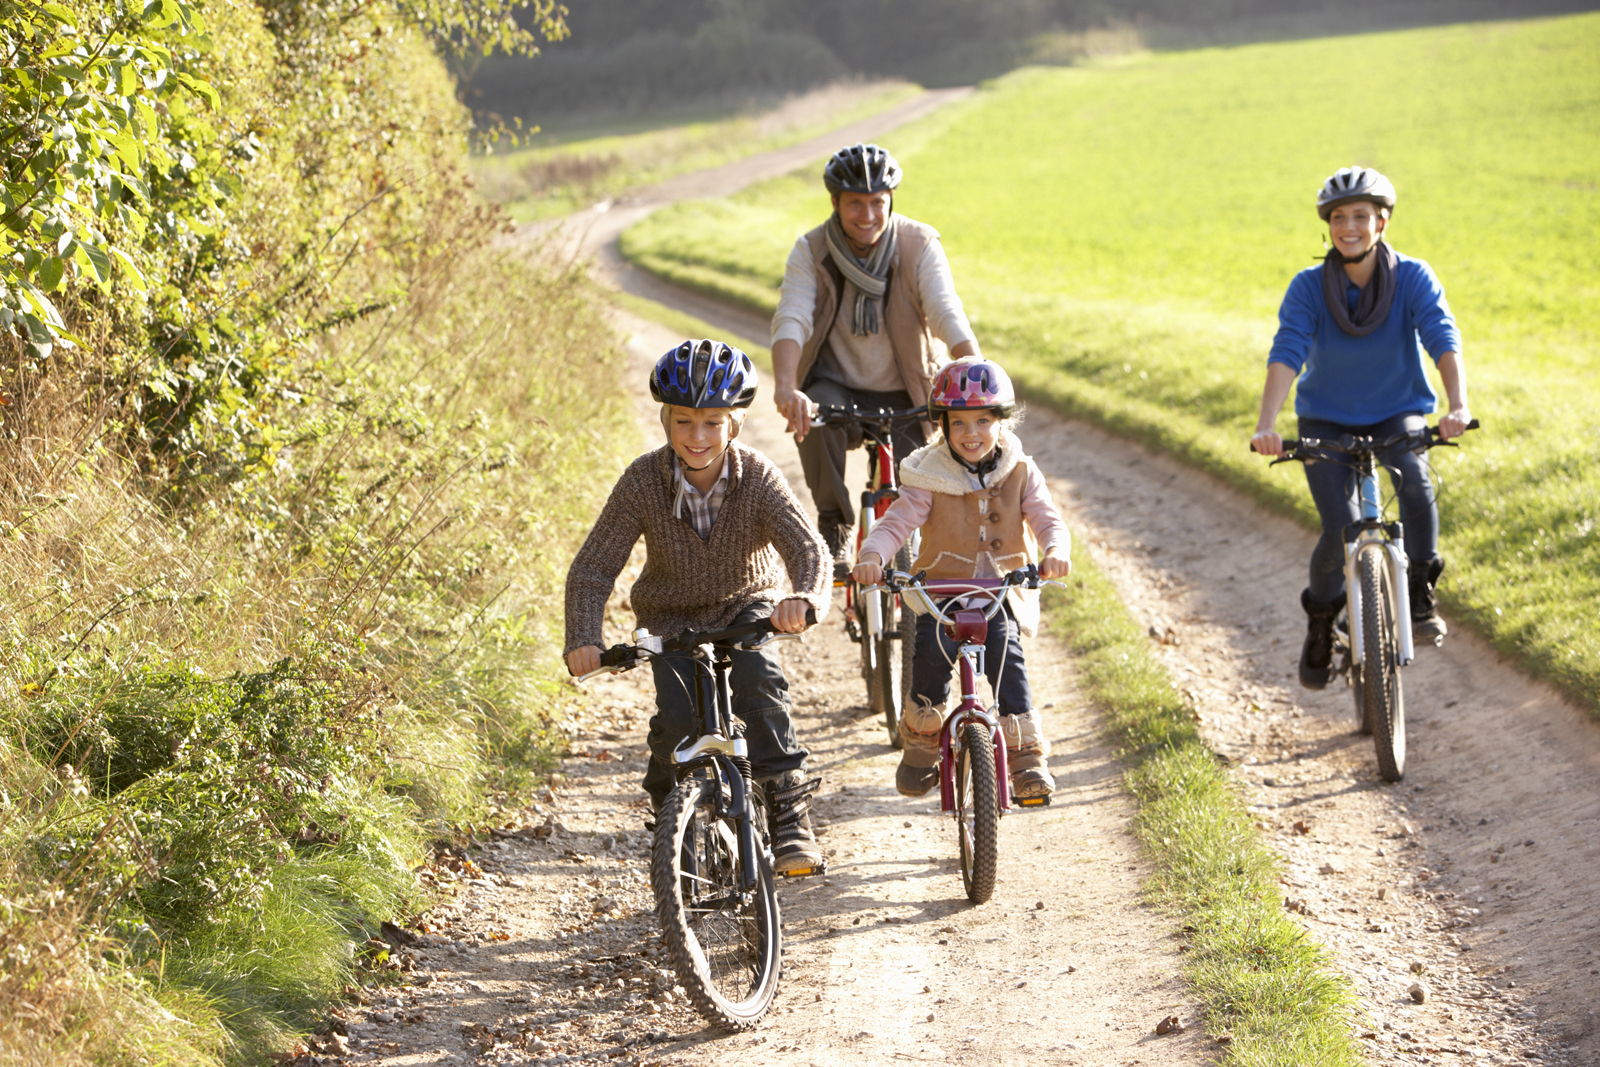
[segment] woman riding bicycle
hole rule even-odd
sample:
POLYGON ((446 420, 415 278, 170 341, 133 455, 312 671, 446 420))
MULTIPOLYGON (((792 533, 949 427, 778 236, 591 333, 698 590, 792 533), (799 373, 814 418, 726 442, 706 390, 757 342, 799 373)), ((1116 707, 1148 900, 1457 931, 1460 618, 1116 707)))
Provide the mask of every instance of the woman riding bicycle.
MULTIPOLYGON (((1328 178, 1317 196, 1317 213, 1328 223, 1331 248, 1322 263, 1296 274, 1280 307, 1280 325, 1271 349, 1258 422, 1250 443, 1257 454, 1283 456, 1282 438, 1275 430, 1276 415, 1299 378, 1295 406, 1301 438, 1336 439, 1347 434, 1381 438, 1423 430, 1438 401, 1424 368, 1424 350, 1436 363, 1447 395, 1448 411, 1438 420, 1441 438, 1460 436, 1471 420, 1459 332, 1438 279, 1426 262, 1398 254, 1383 239, 1397 199, 1392 182, 1372 168, 1347 167, 1328 178)), ((1310 559, 1308 588, 1301 595, 1309 626, 1298 667, 1302 686, 1322 690, 1331 676, 1334 621, 1345 603, 1344 530, 1359 518, 1356 484, 1348 466, 1332 455, 1305 463, 1306 477, 1322 521, 1322 533, 1310 559)), ((1445 565, 1437 550, 1439 522, 1425 451, 1398 446, 1382 455, 1398 497, 1410 577, 1409 586, 1413 633, 1422 638, 1443 638, 1447 628, 1437 612, 1434 588, 1445 565)))

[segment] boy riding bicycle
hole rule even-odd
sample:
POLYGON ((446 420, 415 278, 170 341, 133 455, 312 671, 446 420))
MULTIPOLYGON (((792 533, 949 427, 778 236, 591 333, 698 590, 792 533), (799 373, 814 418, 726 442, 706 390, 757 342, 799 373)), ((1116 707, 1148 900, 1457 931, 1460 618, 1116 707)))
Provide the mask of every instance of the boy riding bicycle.
MULTIPOLYGON (((1323 262, 1296 274, 1283 300, 1251 448, 1264 456, 1282 457, 1283 442, 1275 427, 1277 414, 1298 379, 1295 407, 1300 437, 1335 440, 1346 434, 1382 438, 1422 431, 1438 400, 1424 370, 1424 351, 1434 359, 1447 395, 1448 411, 1438 419, 1439 436, 1447 441, 1464 433, 1470 420, 1460 334, 1440 283, 1427 262, 1395 253, 1383 238, 1397 200, 1393 184, 1372 168, 1348 167, 1327 178, 1317 197, 1317 211, 1328 225, 1331 248, 1323 262)), ((1305 474, 1322 522, 1322 533, 1310 559, 1308 585, 1301 598, 1309 622, 1298 669, 1300 684, 1309 689, 1322 690, 1331 678, 1335 621, 1345 603, 1345 529, 1359 518, 1356 482, 1347 459, 1331 455, 1305 463, 1305 474)), ((1435 588, 1446 562, 1438 553, 1439 518, 1426 450, 1401 445, 1382 455, 1398 496, 1409 579, 1412 633, 1436 641, 1447 633, 1437 612, 1435 588)))
MULTIPOLYGON (((759 383, 747 354, 719 341, 688 341, 661 357, 649 378, 652 397, 659 402, 668 444, 636 459, 625 471, 570 568, 566 586, 566 662, 575 677, 599 669, 604 606, 640 535, 645 538, 648 558, 630 596, 640 626, 663 636, 686 630, 717 630, 770 617, 778 631, 800 633, 809 608, 821 619, 831 601, 831 579, 823 541, 802 510, 780 471, 764 455, 735 442, 759 383), (795 592, 782 594, 785 571, 795 592)), ((807 813, 809 791, 803 770, 807 752, 795 739, 786 677, 772 650, 732 651, 732 711, 744 724, 751 766, 773 809, 775 871, 815 867, 822 860, 807 813)), ((693 660, 681 654, 653 658, 657 708, 647 736, 652 757, 643 784, 657 811, 675 785, 672 753, 695 729, 693 660)))
MULTIPOLYGON (((1011 381, 1000 366, 978 356, 947 363, 933 382, 928 411, 939 421, 944 436, 906 457, 901 468, 901 494, 865 539, 852 578, 865 586, 880 582, 884 564, 917 528, 922 530, 921 550, 911 569, 933 578, 1001 577, 1034 561, 1028 533, 1044 547, 1038 570, 1043 578, 1065 577, 1070 569, 1070 537, 1040 472, 1009 427, 1017 405, 1011 381)), ((1008 757, 1014 798, 1049 796, 1055 787, 1045 762, 1051 749, 1033 709, 1019 632, 1031 636, 1037 627, 1038 601, 1017 590, 988 629, 984 668, 996 696, 1008 757)), ((917 619, 910 693, 899 726, 904 746, 895 786, 905 796, 922 797, 938 782, 939 734, 948 710, 955 647, 930 614, 917 619)))

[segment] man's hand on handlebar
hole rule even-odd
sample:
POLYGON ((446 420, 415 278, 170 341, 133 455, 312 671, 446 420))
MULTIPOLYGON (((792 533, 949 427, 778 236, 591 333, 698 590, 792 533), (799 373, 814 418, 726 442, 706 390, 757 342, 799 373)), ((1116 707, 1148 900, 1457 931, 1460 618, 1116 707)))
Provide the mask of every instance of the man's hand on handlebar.
POLYGON ((883 559, 873 551, 862 554, 852 572, 852 578, 857 584, 865 587, 879 584, 883 577, 883 559))
POLYGON ((798 634, 808 628, 807 613, 812 607, 807 601, 797 598, 790 598, 778 603, 771 617, 773 628, 783 633, 798 634))
POLYGON ((806 394, 795 388, 786 389, 781 386, 775 389, 774 398, 776 407, 787 421, 789 431, 795 434, 797 441, 802 440, 811 431, 811 421, 815 417, 817 406, 806 394))
POLYGON ((568 653, 566 659, 569 673, 575 677, 579 677, 601 669, 601 650, 598 646, 586 645, 573 650, 568 653))
POLYGON ((1042 557, 1038 565, 1038 574, 1041 579, 1053 579, 1064 578, 1069 575, 1071 567, 1070 559, 1051 552, 1042 557))

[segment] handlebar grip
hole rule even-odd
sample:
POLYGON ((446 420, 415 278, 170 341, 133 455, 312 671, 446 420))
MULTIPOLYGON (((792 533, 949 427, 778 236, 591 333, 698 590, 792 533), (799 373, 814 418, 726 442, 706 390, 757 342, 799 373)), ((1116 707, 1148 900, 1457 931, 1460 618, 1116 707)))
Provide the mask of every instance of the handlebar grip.
POLYGON ((623 666, 632 660, 634 650, 631 645, 615 645, 600 654, 600 664, 605 667, 614 667, 623 666))
POLYGON ((1467 430, 1472 430, 1480 428, 1480 421, 1475 418, 1470 420, 1466 427, 1467 430))
POLYGON ((815 606, 808 606, 805 618, 806 624, 810 626, 817 624, 817 618, 815 606))

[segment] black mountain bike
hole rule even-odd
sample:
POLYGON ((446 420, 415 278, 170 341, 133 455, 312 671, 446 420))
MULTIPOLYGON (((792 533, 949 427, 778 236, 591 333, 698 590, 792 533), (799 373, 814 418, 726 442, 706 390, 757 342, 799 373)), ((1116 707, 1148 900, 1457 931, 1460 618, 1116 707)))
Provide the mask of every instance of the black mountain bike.
MULTIPOLYGON (((860 647, 861 669, 871 711, 882 715, 892 747, 902 748, 898 727, 901 703, 911 686, 915 616, 903 607, 899 593, 884 587, 861 589, 847 573, 836 577, 835 585, 845 588, 847 633, 860 647)), ((868 486, 862 491, 855 547, 857 552, 873 526, 900 495, 893 441, 894 425, 927 418, 926 406, 900 411, 822 405, 811 423, 813 427, 832 426, 859 429, 867 448, 868 486)), ((885 568, 909 571, 915 555, 915 534, 910 543, 900 546, 892 558, 885 560, 885 568)))
MULTIPOLYGON (((1404 445, 1414 451, 1457 446, 1438 437, 1437 426, 1381 439, 1347 434, 1336 440, 1284 439, 1284 456, 1271 464, 1295 461, 1336 461, 1345 456, 1359 487, 1360 518, 1345 529, 1347 604, 1335 624, 1335 652, 1340 658, 1337 670, 1352 688, 1361 733, 1373 735, 1380 775, 1388 783, 1402 780, 1406 762, 1406 733, 1403 695, 1399 669, 1414 659, 1409 598, 1408 561, 1403 548, 1401 523, 1384 521, 1377 474, 1381 454, 1404 445)), ((1471 420, 1466 429, 1478 429, 1479 420, 1471 420)))
MULTIPOLYGON (((686 631, 669 639, 634 630, 633 643, 616 645, 601 654, 602 668, 579 679, 633 669, 653 656, 687 652, 694 663, 694 697, 700 712, 698 732, 686 739, 673 755, 678 784, 656 817, 650 874, 657 916, 677 974, 697 1011, 711 1024, 734 1033, 756 1026, 771 1006, 778 985, 782 950, 780 917, 771 852, 770 815, 761 790, 753 780, 742 724, 732 718, 728 679, 731 648, 757 648, 771 641, 799 638, 775 631, 769 619, 717 631, 686 631)), ((785 873, 791 877, 824 873, 822 866, 785 873)))

